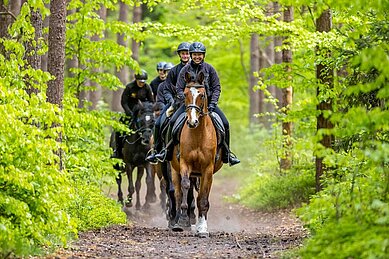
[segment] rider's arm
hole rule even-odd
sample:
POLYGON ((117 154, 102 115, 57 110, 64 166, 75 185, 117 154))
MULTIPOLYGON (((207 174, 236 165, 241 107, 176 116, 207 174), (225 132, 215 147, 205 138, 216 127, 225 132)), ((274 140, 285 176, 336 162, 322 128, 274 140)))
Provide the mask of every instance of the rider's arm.
POLYGON ((209 66, 209 86, 210 96, 210 103, 217 105, 220 96, 221 90, 220 81, 216 71, 210 64, 209 66))
POLYGON ((132 112, 129 106, 131 92, 131 88, 127 85, 122 94, 121 99, 121 104, 125 112, 128 116, 132 114, 132 112))

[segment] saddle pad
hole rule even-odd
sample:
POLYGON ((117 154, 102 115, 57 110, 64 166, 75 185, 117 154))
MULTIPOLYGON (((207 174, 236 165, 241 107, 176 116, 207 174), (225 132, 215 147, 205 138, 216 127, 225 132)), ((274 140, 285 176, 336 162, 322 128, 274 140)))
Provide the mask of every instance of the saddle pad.
POLYGON ((172 133, 174 143, 177 144, 179 143, 180 134, 185 121, 187 117, 185 112, 181 114, 180 114, 173 126, 172 133))

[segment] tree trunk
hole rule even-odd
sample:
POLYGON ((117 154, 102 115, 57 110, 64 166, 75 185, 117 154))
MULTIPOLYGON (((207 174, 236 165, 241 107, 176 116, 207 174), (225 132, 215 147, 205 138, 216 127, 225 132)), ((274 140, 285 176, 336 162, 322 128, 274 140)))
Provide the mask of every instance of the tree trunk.
MULTIPOLYGON (((42 37, 42 26, 43 22, 42 20, 42 16, 39 10, 35 11, 31 11, 30 19, 33 26, 35 30, 35 36, 33 42, 29 42, 26 47, 27 59, 28 64, 34 69, 41 69, 41 57, 42 56, 38 55, 38 50, 42 47, 38 44, 38 40, 42 37)), ((37 94, 40 90, 36 88, 35 89, 30 79, 26 77, 26 82, 27 86, 26 90, 30 96, 33 93, 37 94)))
POLYGON ((262 109, 260 107, 260 90, 252 90, 257 85, 258 79, 254 74, 259 72, 259 40, 257 34, 252 34, 250 44, 250 75, 249 94, 250 98, 249 113, 249 120, 250 124, 255 125, 260 123, 260 119, 254 115, 259 114, 262 109))
MULTIPOLYGON (((276 51, 275 49, 274 58, 274 63, 277 64, 281 64, 283 61, 282 51, 276 51)), ((283 97, 283 93, 281 88, 280 87, 276 87, 275 91, 276 91, 275 95, 276 99, 279 101, 279 106, 283 104, 281 104, 283 97)), ((273 5, 274 10, 274 14, 278 14, 279 13, 281 14, 280 17, 277 18, 277 20, 281 20, 282 18, 282 14, 280 12, 280 7, 278 3, 279 2, 274 2, 273 5)), ((274 46, 275 48, 283 46, 282 45, 282 37, 280 36, 275 36, 274 39, 274 46)))
MULTIPOLYGON (((91 110, 95 110, 97 108, 97 104, 98 102, 101 98, 102 94, 102 90, 101 86, 96 83, 97 82, 90 81, 90 84, 94 90, 89 91, 89 94, 88 99, 92 104, 90 108, 91 110)), ((102 4, 98 12, 100 18, 105 21, 106 19, 106 8, 102 4)), ((94 35, 91 39, 93 41, 97 41, 101 40, 98 35, 94 35)), ((100 73, 102 70, 102 68, 94 68, 94 73, 100 73)))
MULTIPOLYGON (((317 119, 317 131, 320 131, 322 129, 332 129, 333 125, 329 117, 324 115, 325 111, 332 111, 332 97, 324 99, 321 97, 333 88, 333 69, 329 67, 322 63, 318 63, 316 67, 316 76, 320 85, 317 88, 317 97, 319 101, 317 108, 319 112, 317 119)), ((332 28, 332 14, 330 9, 326 9, 316 21, 316 30, 319 32, 329 32, 332 28)), ((322 183, 321 183, 323 175, 326 169, 323 163, 323 157, 316 155, 316 191, 320 191, 322 188, 322 183)), ((320 142, 324 148, 331 148, 333 141, 333 135, 324 134, 320 142)), ((321 57, 321 59, 329 58, 331 54, 329 49, 320 49, 317 53, 325 53, 326 57, 321 57)))
MULTIPOLYGON (((282 111, 287 115, 289 111, 292 104, 293 98, 292 78, 291 71, 292 56, 292 52, 289 48, 285 49, 285 47, 282 52, 282 60, 285 65, 285 71, 287 75, 288 86, 282 89, 282 99, 281 103, 282 111)), ((292 140, 291 142, 292 134, 292 128, 293 126, 291 121, 285 120, 282 124, 283 148, 283 152, 280 163, 281 170, 286 170, 291 168, 292 162, 292 156, 291 152, 292 148, 292 140)), ((293 21, 293 11, 292 7, 288 7, 284 12, 284 21, 288 23, 293 21)), ((289 42, 284 42, 284 45, 289 45, 289 42)))
MULTIPOLYGON (((140 43, 135 41, 136 40, 132 39, 132 43, 131 47, 132 51, 132 58, 137 61, 139 62, 139 53, 140 43)), ((133 23, 139 23, 142 19, 142 10, 141 6, 134 6, 133 11, 133 23)))
MULTIPOLYGON (((51 75, 55 76, 55 79, 48 82, 47 95, 47 101, 53 104, 57 105, 61 108, 63 107, 62 100, 63 102, 64 88, 64 74, 65 52, 65 39, 66 23, 65 25, 66 17, 66 0, 51 0, 50 9, 49 36, 48 39, 48 71, 51 75)), ((61 171, 63 167, 62 151, 59 151, 58 154, 60 158, 59 167, 61 171)), ((57 141, 62 142, 62 136, 60 132, 57 141)), ((54 127, 59 125, 53 125, 54 127)))
MULTIPOLYGON (((43 54, 41 58, 41 65, 42 71, 47 71, 48 61, 48 54, 47 52, 43 54)), ((48 28, 49 26, 49 20, 50 16, 46 16, 44 20, 43 21, 43 28, 48 28)), ((48 42, 48 33, 46 33, 43 35, 45 43, 46 42, 48 42)), ((46 8, 50 9, 50 4, 45 4, 46 8)))
MULTIPOLYGON (((111 107, 113 111, 123 111, 123 109, 121 105, 121 97, 123 90, 124 89, 120 88, 119 89, 113 92, 112 95, 112 100, 111 107)), ((125 23, 129 22, 128 21, 128 11, 129 13, 128 6, 122 1, 120 1, 119 20, 125 23)), ((116 72, 116 75, 124 85, 127 83, 128 79, 128 68, 124 66, 120 69, 120 70, 116 72)), ((124 40, 124 34, 117 34, 117 43, 122 46, 127 47, 128 43, 124 40)))

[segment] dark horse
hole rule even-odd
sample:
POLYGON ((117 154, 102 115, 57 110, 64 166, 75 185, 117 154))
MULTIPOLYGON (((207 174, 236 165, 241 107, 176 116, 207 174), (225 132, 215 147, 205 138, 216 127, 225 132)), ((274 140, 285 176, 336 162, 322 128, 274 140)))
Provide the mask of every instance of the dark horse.
POLYGON ((185 74, 186 86, 184 93, 185 97, 186 115, 186 124, 181 131, 179 145, 174 146, 173 157, 171 162, 172 176, 172 180, 174 185, 176 205, 176 214, 177 222, 172 230, 181 231, 190 227, 190 223, 188 199, 190 192, 191 185, 195 182, 194 179, 199 180, 199 184, 197 200, 198 218, 196 226, 196 232, 199 237, 208 237, 207 215, 209 208, 209 197, 214 173, 218 171, 223 165, 221 158, 221 151, 218 147, 218 140, 217 133, 213 124, 211 116, 208 111, 208 103, 206 90, 204 84, 204 75, 201 71, 194 81, 189 73, 185 74))
MULTIPOLYGON (((136 190, 136 201, 135 208, 139 210, 141 208, 140 197, 141 180, 146 169, 146 174, 147 192, 144 207, 148 208, 150 203, 156 201, 154 180, 151 173, 150 164, 144 160, 150 147, 150 139, 152 135, 152 130, 155 122, 154 115, 153 103, 149 102, 139 102, 134 108, 137 114, 136 118, 130 123, 130 128, 133 132, 124 136, 123 143, 123 147, 122 151, 123 155, 123 160, 125 164, 124 172, 126 172, 128 179, 128 195, 126 200, 124 203, 126 207, 132 207, 132 196, 136 190), (137 168, 137 175, 134 189, 132 173, 135 168, 137 168)), ((120 172, 116 179, 118 186, 118 198, 119 202, 123 203, 123 193, 121 189, 122 176, 120 172)))

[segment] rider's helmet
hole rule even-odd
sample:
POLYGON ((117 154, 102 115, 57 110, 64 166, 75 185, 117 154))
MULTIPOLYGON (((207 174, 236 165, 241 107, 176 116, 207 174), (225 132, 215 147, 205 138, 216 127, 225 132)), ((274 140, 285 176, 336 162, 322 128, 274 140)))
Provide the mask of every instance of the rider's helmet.
POLYGON ((206 52, 206 48, 204 44, 200 42, 195 42, 190 45, 189 50, 190 56, 193 53, 204 53, 204 56, 206 52))
POLYGON ((177 53, 178 55, 180 51, 186 51, 184 50, 188 51, 190 46, 190 43, 186 42, 183 42, 179 44, 177 48, 177 53))
POLYGON ((169 62, 165 64, 163 69, 165 70, 163 71, 169 71, 175 66, 171 63, 169 62))
POLYGON ((141 82, 145 82, 148 78, 147 72, 145 70, 141 70, 141 72, 136 74, 135 75, 135 79, 141 82))
POLYGON ((162 61, 160 62, 158 62, 156 66, 157 72, 159 70, 163 70, 166 63, 167 62, 162 61))

